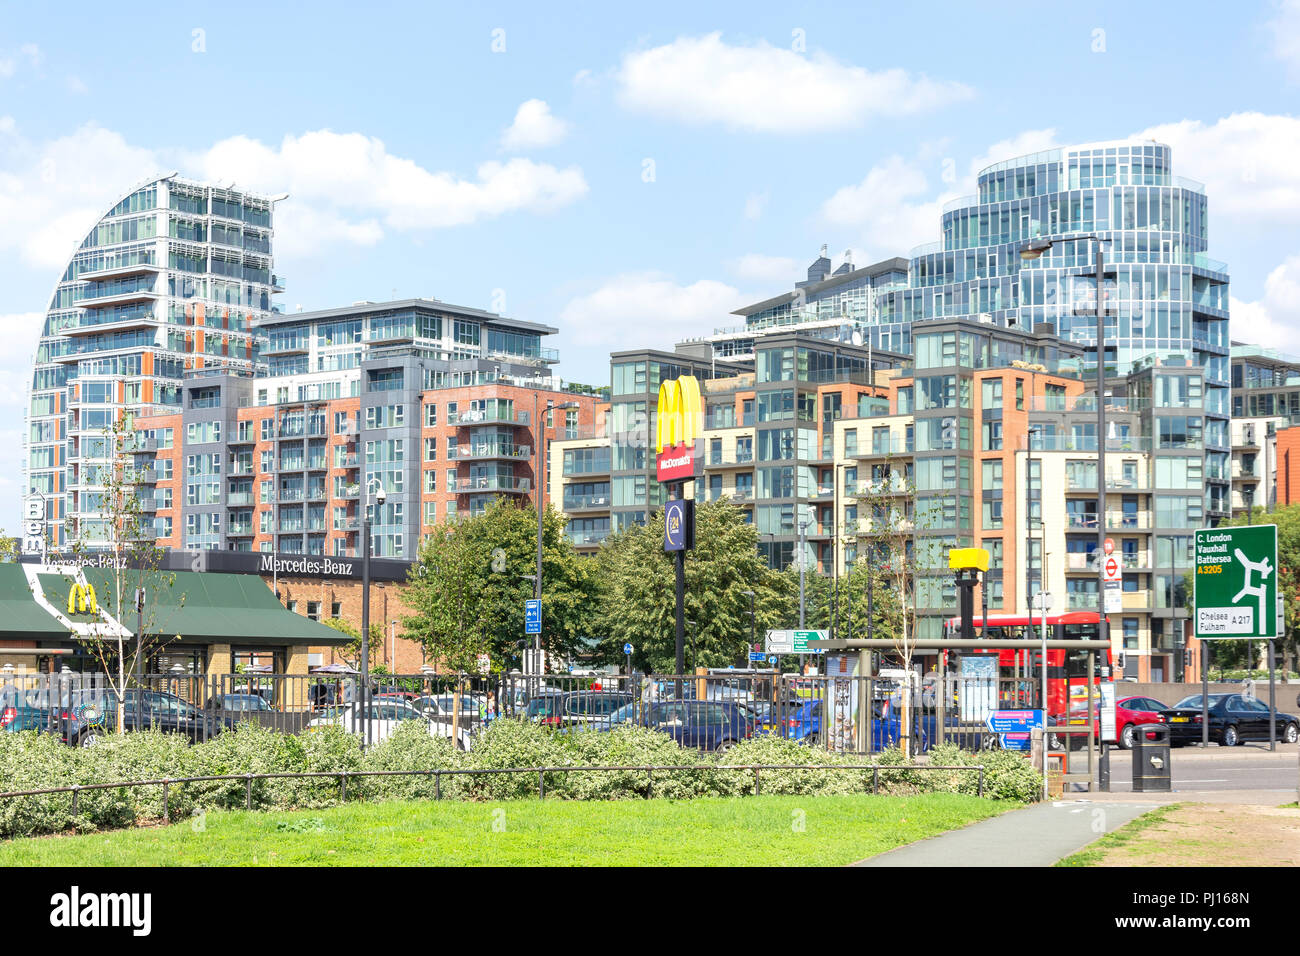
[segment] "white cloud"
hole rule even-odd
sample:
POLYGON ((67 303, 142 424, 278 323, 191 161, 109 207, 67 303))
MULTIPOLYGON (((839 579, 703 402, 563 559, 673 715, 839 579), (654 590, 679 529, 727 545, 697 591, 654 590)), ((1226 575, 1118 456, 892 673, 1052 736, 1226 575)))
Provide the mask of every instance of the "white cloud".
POLYGON ((503 133, 500 143, 503 149, 514 151, 552 146, 561 141, 571 128, 569 123, 553 116, 547 103, 540 99, 529 99, 520 105, 512 123, 503 133))
POLYGON ((574 298, 560 311, 559 319, 577 345, 627 345, 651 335, 657 340, 676 340, 736 322, 728 322, 730 312, 748 301, 738 289, 719 281, 703 279, 688 285, 680 285, 670 276, 655 272, 621 274, 608 279, 592 291, 574 298))
MULTIPOLYGON (((1133 139, 1152 140, 1172 146, 1175 171, 1205 183, 1209 197, 1212 222, 1227 221, 1254 231, 1263 225, 1292 227, 1300 209, 1300 166, 1294 159, 1300 152, 1300 118, 1251 112, 1234 114, 1209 124, 1194 119, 1152 127, 1135 134, 1133 139)), ((1213 241, 1223 240, 1220 234, 1213 241)))
POLYGON ((1232 298, 1230 302, 1230 331, 1232 340, 1276 348, 1295 354, 1300 354, 1300 255, 1290 257, 1272 271, 1265 280, 1263 296, 1258 300, 1247 302, 1232 298))
POLYGON ((278 207, 276 253, 287 256, 302 255, 331 243, 373 245, 388 231, 418 231, 458 226, 517 211, 547 212, 577 200, 589 190, 580 167, 560 168, 522 158, 481 163, 472 176, 427 169, 414 160, 392 155, 380 140, 360 134, 322 130, 287 137, 276 147, 243 136, 229 138, 199 152, 142 149, 128 144, 121 135, 91 123, 60 139, 37 143, 21 137, 10 117, 0 117, 0 223, 0 252, 16 252, 25 263, 42 268, 58 268, 108 206, 136 182, 171 170, 270 194, 289 192, 293 200, 278 207))
POLYGON ((75 95, 83 95, 89 92, 89 89, 85 82, 78 76, 74 74, 66 77, 65 81, 65 85, 68 91, 75 95))
POLYGON ((728 264, 731 272, 744 279, 768 282, 790 283, 801 277, 801 268, 794 258, 789 257, 773 256, 751 253, 739 257, 728 264))
POLYGON ((1300 81, 1300 0, 1283 0, 1278 5, 1278 15, 1265 25, 1272 39, 1272 53, 1286 65, 1292 81, 1300 81))
POLYGON ((0 221, 7 225, 0 233, 0 253, 16 253, 27 265, 57 270, 108 206, 135 183, 149 175, 166 172, 155 153, 129 145, 119 134, 90 123, 63 137, 36 144, 21 137, 11 119, 0 123, 0 221))
POLYGON ((718 123, 730 129, 792 133, 855 127, 872 117, 911 115, 971 98, 972 90, 961 83, 934 80, 897 68, 874 71, 841 63, 822 52, 806 56, 762 42, 746 46, 727 44, 718 32, 696 37, 681 37, 665 45, 626 54, 617 73, 620 103, 629 108, 694 123, 718 123))
POLYGON ((746 200, 744 207, 744 218, 751 221, 757 221, 762 215, 765 209, 769 199, 769 192, 765 191, 762 193, 754 193, 749 195, 746 200))
POLYGON ((939 239, 942 207, 949 200, 976 193, 978 172, 990 164, 1056 146, 1056 130, 1048 129, 1026 131, 996 143, 967 162, 963 173, 954 158, 941 156, 935 149, 923 149, 924 160, 912 160, 896 154, 873 166, 860 182, 842 187, 821 204, 821 218, 830 225, 866 228, 868 232, 857 248, 856 261, 871 261, 885 256, 904 255, 916 245, 939 239), (931 174, 936 175, 942 187, 932 185, 931 174))
POLYGON ((0 334, 11 346, 0 353, 0 409, 4 410, 4 422, 0 426, 0 501, 6 506, 0 512, 0 529, 14 534, 20 516, 18 506, 23 461, 22 434, 23 413, 31 380, 34 351, 45 317, 43 312, 0 314, 0 334))
POLYGON ((914 246, 938 235, 942 198, 929 198, 931 189, 928 177, 918 165, 894 154, 871 168, 859 183, 842 187, 822 204, 821 217, 831 225, 865 227, 868 231, 862 243, 868 258, 904 254, 914 246))
POLYGON ((42 51, 36 44, 26 43, 20 47, 17 56, 0 57, 0 79, 6 79, 12 77, 17 71, 23 60, 34 69, 40 66, 43 59, 42 51))

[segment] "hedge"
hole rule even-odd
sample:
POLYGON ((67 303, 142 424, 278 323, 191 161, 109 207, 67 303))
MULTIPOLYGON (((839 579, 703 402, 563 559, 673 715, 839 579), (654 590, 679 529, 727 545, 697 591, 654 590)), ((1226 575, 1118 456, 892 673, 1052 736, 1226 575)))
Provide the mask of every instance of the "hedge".
MULTIPOLYGON (((363 752, 358 737, 333 726, 294 736, 247 724, 193 746, 182 737, 151 730, 106 736, 93 748, 74 748, 40 732, 0 733, 0 789, 14 791, 120 781, 254 773, 468 770, 544 767, 690 766, 692 770, 549 772, 544 778, 547 798, 593 800, 735 796, 754 792, 754 772, 729 768, 745 765, 827 765, 880 764, 879 787, 881 793, 978 792, 978 772, 918 770, 895 749, 872 755, 835 754, 776 737, 758 736, 715 756, 681 748, 668 734, 627 725, 608 732, 561 733, 531 722, 502 719, 489 724, 465 754, 415 721, 399 726, 391 737, 363 752)), ((69 793, 0 799, 0 838, 117 828, 163 817, 163 794, 160 786, 81 791, 74 817, 69 793)), ((536 796, 539 783, 535 773, 354 777, 347 782, 347 799, 449 799, 498 800, 536 796)), ((985 795, 992 799, 1034 801, 1041 792, 1041 778, 1022 756, 1007 752, 970 753, 942 744, 929 753, 930 766, 985 766, 985 795)), ((872 792, 872 771, 764 770, 758 782, 763 793, 809 795, 872 792)), ((337 804, 340 781, 333 777, 253 780, 251 794, 254 809, 305 809, 337 804)), ((167 805, 172 821, 200 811, 244 808, 250 795, 246 780, 170 784, 167 805)))

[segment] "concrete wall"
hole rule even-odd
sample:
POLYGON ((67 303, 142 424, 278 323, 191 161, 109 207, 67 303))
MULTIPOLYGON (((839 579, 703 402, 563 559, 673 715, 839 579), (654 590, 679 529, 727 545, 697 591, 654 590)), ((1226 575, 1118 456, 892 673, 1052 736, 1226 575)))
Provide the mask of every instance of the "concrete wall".
MULTIPOLYGON (((1116 697, 1147 696, 1171 706, 1187 696, 1202 693, 1201 683, 1154 683, 1120 682, 1116 685, 1116 697)), ((1276 703, 1278 711, 1286 713, 1296 713, 1300 708, 1297 698, 1300 694, 1300 683, 1287 684, 1279 680, 1276 685, 1276 703)), ((1243 688, 1241 682, 1209 682, 1209 693, 1240 693, 1243 688)), ((1268 681, 1256 681, 1255 696, 1267 704, 1269 691, 1268 681)))

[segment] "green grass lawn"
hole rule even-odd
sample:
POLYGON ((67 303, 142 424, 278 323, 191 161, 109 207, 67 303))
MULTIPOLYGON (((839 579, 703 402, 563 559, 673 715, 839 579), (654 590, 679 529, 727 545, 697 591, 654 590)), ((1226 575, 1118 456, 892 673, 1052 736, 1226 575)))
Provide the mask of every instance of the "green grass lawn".
POLYGON ((739 866, 842 865, 1012 809, 1019 804, 948 794, 931 794, 913 797, 841 796, 777 796, 605 802, 551 801, 358 803, 322 810, 268 813, 223 812, 169 826, 75 836, 32 838, 0 843, 0 866, 335 865, 698 865, 739 866))
POLYGON ((1140 839, 1145 831, 1166 821, 1168 817, 1179 805, 1171 804, 1155 808, 1070 856, 1058 861, 1054 866, 1061 867, 1091 867, 1102 861, 1111 849, 1127 846, 1140 839))

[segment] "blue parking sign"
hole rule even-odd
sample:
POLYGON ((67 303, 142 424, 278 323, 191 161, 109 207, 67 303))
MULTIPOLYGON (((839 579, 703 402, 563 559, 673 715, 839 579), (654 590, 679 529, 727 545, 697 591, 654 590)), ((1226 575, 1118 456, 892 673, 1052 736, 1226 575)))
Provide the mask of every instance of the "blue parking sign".
POLYGON ((525 630, 526 634, 541 634, 541 601, 538 599, 530 599, 525 601, 525 630))

